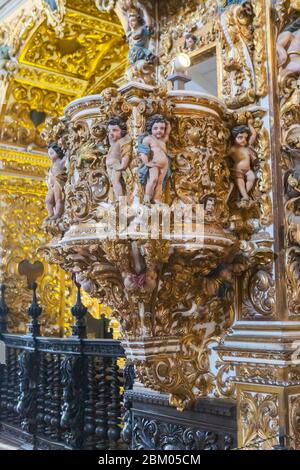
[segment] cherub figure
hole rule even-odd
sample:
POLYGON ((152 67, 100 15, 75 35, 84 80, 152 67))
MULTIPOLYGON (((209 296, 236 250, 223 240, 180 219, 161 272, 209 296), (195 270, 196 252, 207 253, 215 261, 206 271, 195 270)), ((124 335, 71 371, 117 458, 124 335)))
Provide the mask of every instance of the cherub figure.
POLYGON ((128 292, 133 292, 142 291, 146 293, 152 293, 156 287, 157 279, 157 274, 154 268, 147 268, 146 271, 140 274, 134 274, 130 272, 123 272, 122 275, 125 288, 128 292))
POLYGON ((48 192, 46 198, 46 205, 48 212, 48 216, 46 220, 55 220, 59 219, 62 215, 64 210, 64 195, 63 188, 66 181, 66 166, 65 168, 66 158, 64 152, 58 145, 56 142, 52 142, 52 143, 48 145, 48 154, 51 161, 52 165, 49 171, 47 181, 48 188, 48 192))
POLYGON ((17 64, 15 60, 12 56, 11 54, 11 50, 9 46, 5 44, 1 44, 0 47, 0 77, 3 78, 8 75, 8 73, 13 71, 17 68, 17 64))
POLYGON ((193 51, 195 49, 197 41, 197 37, 194 35, 190 33, 187 33, 185 36, 184 49, 189 51, 193 51))
POLYGON ((152 63, 156 56, 148 49, 149 36, 150 37, 152 33, 152 22, 145 6, 137 2, 137 8, 141 11, 142 15, 138 14, 138 10, 132 10, 124 13, 126 36, 129 43, 129 52, 128 56, 129 60, 132 65, 141 59, 152 63))
POLYGON ((203 202, 204 202, 204 206, 205 220, 208 222, 214 222, 216 218, 216 201, 214 196, 210 195, 208 195, 203 202))
POLYGON ((146 134, 144 134, 139 138, 138 151, 139 157, 142 163, 139 169, 139 179, 141 184, 145 185, 144 202, 149 203, 153 200, 155 202, 159 204, 162 198, 162 194, 168 178, 171 176, 170 159, 167 154, 167 149, 166 145, 169 139, 171 128, 170 124, 162 115, 153 115, 146 124, 146 134))
POLYGON ((299 76, 300 74, 300 19, 298 19, 290 25, 278 36, 277 45, 277 50, 278 64, 280 68, 280 75, 282 79, 288 74, 293 73, 299 76))
POLYGON ((130 161, 130 152, 127 144, 130 144, 130 138, 127 132, 127 127, 125 122, 120 117, 112 117, 108 123, 108 137, 110 148, 106 158, 106 165, 109 178, 113 187, 114 194, 117 199, 123 195, 123 189, 121 180, 122 176, 122 172, 128 168, 130 161))
POLYGON ((256 159, 257 155, 253 147, 257 138, 257 133, 252 124, 252 121, 248 121, 248 126, 242 125, 233 128, 231 132, 233 143, 229 155, 233 161, 234 164, 231 172, 239 191, 243 201, 249 201, 249 194, 255 183, 256 177, 254 172, 252 169, 252 165, 256 159))

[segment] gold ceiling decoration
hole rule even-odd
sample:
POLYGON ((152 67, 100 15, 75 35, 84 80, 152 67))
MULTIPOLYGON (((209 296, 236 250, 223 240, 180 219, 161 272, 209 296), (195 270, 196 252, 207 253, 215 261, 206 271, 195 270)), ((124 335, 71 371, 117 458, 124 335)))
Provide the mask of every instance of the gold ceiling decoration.
MULTIPOLYGON (((41 136, 47 117, 59 117, 69 102, 87 94, 100 92, 122 76, 127 64, 127 48, 122 27, 115 13, 99 12, 93 0, 56 0, 57 9, 51 9, 51 2, 44 0, 27 0, 0 23, 0 46, 6 54, 2 63, 2 78, 0 92, 0 199, 5 207, 1 214, 3 244, 8 260, 9 272, 5 272, 4 279, 8 286, 7 299, 14 316, 14 324, 10 326, 12 331, 25 331, 25 313, 28 300, 20 293, 24 290, 17 273, 16 268, 19 260, 27 258, 33 261, 41 255, 36 252, 40 244, 45 242, 42 226, 44 201, 46 192, 45 176, 49 166, 49 160, 44 149, 45 143, 41 136), (15 298, 21 299, 16 304, 15 298)), ((70 332, 70 307, 74 301, 71 282, 58 267, 45 264, 46 271, 41 283, 41 303, 44 307, 47 334, 70 332)), ((101 307, 86 296, 85 300, 92 313, 107 313, 107 309, 101 307)))
POLYGON ((0 124, 1 129, 0 140, 6 143, 16 144, 26 148, 31 145, 41 148, 44 144, 40 137, 46 116, 60 116, 65 106, 71 101, 88 93, 96 94, 122 76, 127 65, 127 45, 124 38, 124 31, 116 15, 112 13, 103 13, 97 9, 93 0, 84 1, 80 0, 69 1, 59 0, 57 11, 52 11, 49 3, 44 0, 37 0, 33 2, 27 2, 22 10, 18 10, 1 25, 2 43, 9 46, 10 53, 16 63, 15 71, 5 78, 5 83, 2 88, 2 106, 0 124), (32 5, 29 10, 27 3, 32 5))

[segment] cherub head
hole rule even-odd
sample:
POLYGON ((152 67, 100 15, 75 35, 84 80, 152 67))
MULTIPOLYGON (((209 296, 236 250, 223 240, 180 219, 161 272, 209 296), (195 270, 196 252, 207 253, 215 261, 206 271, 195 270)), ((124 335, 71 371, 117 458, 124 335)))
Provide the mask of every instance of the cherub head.
POLYGON ((156 114, 158 115, 154 115, 149 118, 146 124, 146 131, 150 134, 151 134, 159 140, 163 138, 166 132, 167 126, 167 120, 161 115, 156 114))
POLYGON ((76 273, 75 279, 77 284, 86 292, 89 293, 91 293, 93 286, 91 280, 90 280, 86 277, 84 273, 76 273))
POLYGON ((234 144, 241 147, 247 147, 249 142, 249 139, 251 135, 251 131, 249 127, 245 125, 241 125, 233 128, 231 132, 231 136, 234 144))
POLYGON ((126 124, 121 118, 117 117, 113 117, 109 120, 108 125, 108 134, 109 140, 113 142, 117 142, 119 140, 127 134, 127 126, 126 124))
POLYGON ((136 13, 133 13, 129 15, 128 19, 128 23, 131 30, 135 30, 140 26, 143 24, 143 20, 141 16, 136 13))
POLYGON ((151 268, 148 268, 145 274, 145 289, 147 292, 151 292, 155 289, 156 285, 157 278, 157 274, 155 270, 151 268))
POLYGON ((61 148, 57 143, 58 142, 53 142, 48 145, 48 155, 52 162, 54 162, 58 160, 61 160, 65 157, 64 152, 61 148))
POLYGON ((9 48, 9 46, 5 44, 2 44, 0 47, 0 59, 10 59, 9 48))
POLYGON ((205 201, 204 204, 204 206, 206 213, 212 213, 214 211, 215 207, 215 198, 212 196, 208 196, 205 201))
POLYGON ((244 10, 244 11, 247 15, 252 16, 253 14, 253 7, 250 1, 248 0, 244 0, 246 1, 242 2, 242 6, 244 10))
POLYGON ((194 50, 195 48, 197 39, 196 36, 190 33, 189 33, 185 35, 185 41, 184 48, 190 51, 194 50))

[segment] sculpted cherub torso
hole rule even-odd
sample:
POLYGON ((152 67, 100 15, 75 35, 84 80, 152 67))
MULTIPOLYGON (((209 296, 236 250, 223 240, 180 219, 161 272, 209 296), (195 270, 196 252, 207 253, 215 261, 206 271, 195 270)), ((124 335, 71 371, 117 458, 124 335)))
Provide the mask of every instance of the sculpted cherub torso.
POLYGON ((166 144, 163 140, 159 140, 153 136, 147 136, 143 141, 144 144, 149 146, 152 152, 152 158, 149 163, 148 161, 143 163, 145 163, 148 167, 157 167, 162 169, 163 168, 167 165, 168 167, 168 163, 167 150, 166 144))
POLYGON ((52 165, 49 171, 47 180, 48 192, 46 198, 46 205, 48 212, 48 220, 54 220, 58 219, 62 216, 64 207, 64 198, 63 187, 65 183, 66 179, 66 159, 57 145, 51 145, 48 150, 49 157, 52 161, 52 165))
POLYGON ((257 137, 256 131, 252 125, 251 121, 249 121, 249 127, 245 126, 238 126, 233 129, 232 132, 234 143, 230 150, 229 154, 234 164, 231 172, 243 200, 249 200, 249 193, 254 185, 256 177, 252 169, 252 164, 256 158, 256 153, 253 147, 257 137))
POLYGON ((112 142, 110 146, 110 148, 106 158, 106 164, 108 169, 119 171, 118 170, 126 169, 122 167, 122 155, 121 151, 122 145, 127 139, 127 137, 125 136, 116 142, 112 142))
POLYGON ((252 148, 248 147, 233 146, 230 155, 235 165, 234 164, 234 169, 238 171, 239 170, 243 172, 245 174, 249 171, 251 170, 251 162, 254 155, 255 157, 255 153, 252 148))
POLYGON ((149 169, 149 173, 147 177, 144 196, 144 202, 149 202, 153 200, 160 203, 162 196, 164 181, 168 173, 169 167, 169 159, 167 155, 167 148, 166 144, 169 138, 171 130, 170 123, 159 116, 155 116, 151 128, 151 134, 144 137, 139 148, 139 157, 144 166, 149 169))
POLYGON ((298 76, 300 73, 300 21, 296 20, 290 27, 293 31, 295 27, 297 30, 293 32, 288 30, 281 33, 278 38, 277 43, 277 50, 278 62, 280 69, 280 74, 281 78, 283 78, 290 73, 296 73, 298 76))
POLYGON ((110 148, 106 157, 106 165, 108 176, 112 185, 115 197, 117 199, 123 195, 123 189, 121 180, 122 176, 122 172, 126 170, 130 161, 130 154, 127 144, 130 139, 127 133, 126 125, 118 118, 113 118, 109 121, 108 128, 108 136, 110 148))

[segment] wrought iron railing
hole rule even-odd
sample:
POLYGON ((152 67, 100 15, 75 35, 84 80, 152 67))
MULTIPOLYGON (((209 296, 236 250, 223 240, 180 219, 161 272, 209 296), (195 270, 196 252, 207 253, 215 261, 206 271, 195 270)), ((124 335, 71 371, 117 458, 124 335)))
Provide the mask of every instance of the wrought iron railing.
POLYGON ((112 339, 107 327, 107 321, 102 319, 105 326, 103 339, 87 339, 84 318, 86 309, 81 302, 79 285, 76 304, 71 310, 76 319, 72 337, 66 338, 42 337, 40 333, 38 318, 41 312, 35 295, 36 284, 32 283, 31 287, 33 291, 33 301, 28 311, 31 321, 28 335, 8 334, 7 329, 8 310, 4 298, 4 287, 1 288, 0 305, 0 339, 5 342, 6 364, 0 366, 0 435, 10 436, 21 442, 24 448, 43 449, 96 449, 101 450, 116 449, 125 445, 120 442, 124 384, 123 371, 119 366, 119 359, 124 357, 124 352, 119 341, 112 339))

